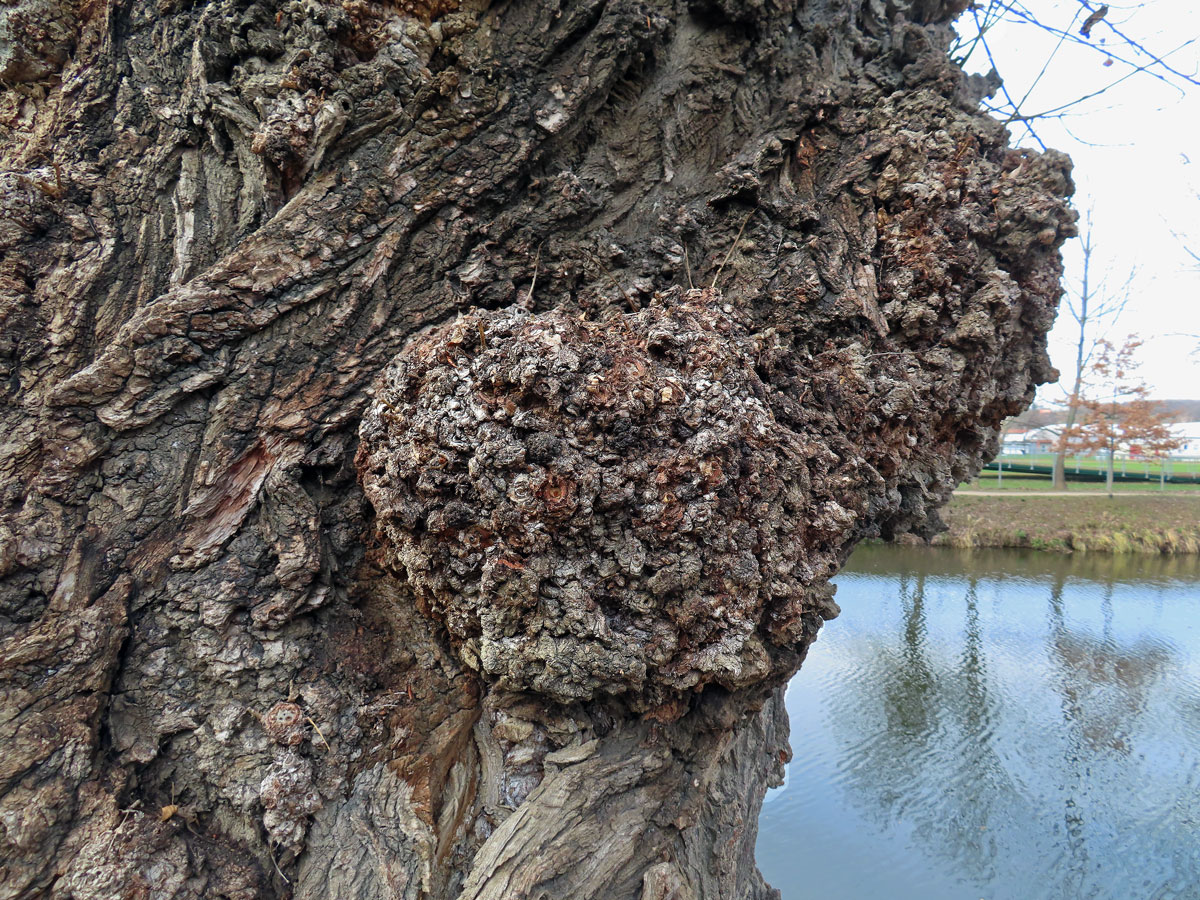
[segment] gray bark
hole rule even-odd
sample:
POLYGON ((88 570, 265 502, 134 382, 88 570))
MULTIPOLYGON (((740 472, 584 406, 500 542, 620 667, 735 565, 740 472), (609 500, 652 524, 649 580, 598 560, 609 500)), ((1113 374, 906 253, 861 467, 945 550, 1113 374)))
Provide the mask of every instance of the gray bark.
POLYGON ((1056 490, 1066 490, 1065 466, 1068 437, 1077 423, 1086 361, 1089 354, 1085 353, 1087 343, 1091 294, 1089 279, 1092 250, 1090 226, 1082 238, 1083 265, 1082 282, 1077 309, 1073 309, 1074 317, 1079 329, 1076 345, 1075 369, 1071 392, 1068 399, 1066 418, 1055 454, 1052 473, 1052 487, 1056 490))
POLYGON ((772 897, 752 864, 756 817, 763 793, 788 755, 780 691, 830 611, 825 584, 860 539, 936 527, 936 507, 995 450, 998 429, 1051 373, 1044 346, 1059 292, 1058 246, 1074 229, 1066 158, 1008 150, 1005 130, 979 114, 971 83, 946 60, 947 22, 962 4, 925 0, 710 0, 319 3, 21 0, 0 10, 0 428, 0 898, 772 897), (383 372, 416 333, 470 309, 521 305, 611 324, 671 289, 713 285, 742 316, 772 417, 812 446, 794 539, 814 562, 783 630, 766 602, 745 619, 771 660, 755 677, 637 701, 608 689, 572 699, 474 670, 442 618, 426 617, 365 496, 354 464, 362 416, 383 372))

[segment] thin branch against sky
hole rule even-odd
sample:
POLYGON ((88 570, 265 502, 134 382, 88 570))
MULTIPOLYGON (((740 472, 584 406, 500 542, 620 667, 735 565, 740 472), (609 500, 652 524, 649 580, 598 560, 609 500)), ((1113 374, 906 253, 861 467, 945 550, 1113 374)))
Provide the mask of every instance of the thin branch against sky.
MULTIPOLYGON (((1011 6, 1011 15, 1016 19, 1060 37, 1060 39, 1084 46, 1114 62, 1120 62, 1147 74, 1182 91, 1182 87, 1172 81, 1172 77, 1194 86, 1200 86, 1200 82, 1195 73, 1186 73, 1167 64, 1166 60, 1179 50, 1192 44, 1195 40, 1189 40, 1173 50, 1161 54, 1151 51, 1140 43, 1130 39, 1121 32, 1115 32, 1122 37, 1123 45, 1133 50, 1134 54, 1147 58, 1142 62, 1128 59, 1114 51, 1101 39, 1095 40, 1083 39, 1072 30, 1077 17, 1065 30, 1049 24, 1019 4, 1011 6), (1160 72, 1155 69, 1165 70, 1160 72)), ((1110 27, 1111 23, 1103 22, 1110 27)))
MULTIPOLYGON (((1002 79, 999 89, 1014 113, 1006 121, 1018 121, 1022 123, 1029 134, 1044 152, 1048 148, 1038 135, 1032 124, 1032 120, 1019 116, 1019 106, 1013 99, 1002 79)), ((976 21, 979 38, 979 42, 982 46, 994 71, 999 71, 984 29, 979 19, 979 14, 976 8, 972 6, 972 13, 976 21)))
MULTIPOLYGON (((1020 105, 1024 104, 1042 81, 1051 67, 1067 39, 1067 34, 1060 34, 1059 39, 1050 53, 1046 55, 1045 60, 1039 72, 1032 81, 1020 101, 1020 105)), ((1073 29, 1079 17, 1079 13, 1077 12, 1069 28, 1073 29)))
MULTIPOLYGON (((1008 123, 1018 144, 1055 147, 1073 155, 1079 207, 1097 205, 1096 234, 1104 249, 1104 261, 1092 271, 1111 269, 1113 288, 1136 266, 1139 274, 1129 286, 1129 313, 1145 338, 1145 370, 1162 398, 1200 397, 1200 357, 1192 356, 1200 321, 1200 240, 1181 240, 1179 235, 1191 237, 1200 218, 1200 197, 1193 184, 1196 167, 1186 157, 1197 158, 1195 124, 1200 118, 1200 6, 1171 0, 1113 4, 1085 40, 1077 31, 1102 4, 1078 0, 980 0, 955 24, 960 36, 951 53, 968 71, 984 75, 993 67, 1007 84, 986 106, 999 120, 1008 123), (1042 28, 1031 21, 1035 12, 1054 27, 1042 28)), ((1071 316, 1065 297, 1060 326, 1051 336, 1051 357, 1061 370, 1075 356, 1065 323, 1071 316)), ((1069 283, 1078 279, 1080 263, 1077 241, 1063 247, 1069 283)))
POLYGON ((1065 28, 1053 25, 1047 13, 1035 13, 1019 0, 990 0, 986 8, 974 3, 970 8, 970 19, 961 20, 973 25, 950 52, 966 66, 976 48, 982 47, 992 68, 1004 79, 1005 73, 997 66, 988 34, 1006 20, 1032 26, 1056 37, 1055 46, 1044 56, 1039 70, 1029 83, 1018 102, 1002 81, 1000 89, 1006 103, 989 108, 1003 110, 1006 121, 1022 123, 1040 146, 1045 147, 1031 124, 1035 120, 1057 114, 1104 94, 1135 76, 1142 75, 1156 79, 1182 95, 1187 87, 1200 87, 1200 76, 1173 65, 1168 61, 1198 42, 1194 36, 1163 52, 1154 51, 1130 36, 1107 15, 1095 23, 1095 27, 1105 28, 1120 39, 1120 46, 1132 51, 1128 56, 1113 50, 1103 37, 1084 37, 1079 33, 1081 17, 1086 13, 1092 18, 1097 8, 1083 0, 1075 0, 1078 4, 1065 28), (1054 70, 1054 62, 1063 46, 1069 43, 1082 46, 1103 56, 1105 67, 1119 61, 1129 69, 1097 89, 1090 90, 1036 113, 1027 112, 1026 104, 1049 73, 1054 70))

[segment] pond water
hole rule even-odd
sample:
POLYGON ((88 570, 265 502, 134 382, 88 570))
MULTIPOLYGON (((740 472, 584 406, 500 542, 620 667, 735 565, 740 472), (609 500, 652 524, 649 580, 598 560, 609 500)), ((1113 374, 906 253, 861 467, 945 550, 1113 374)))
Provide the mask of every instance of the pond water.
POLYGON ((786 900, 943 900, 1185 900, 1200 899, 1200 562, 1195 558, 1123 557, 881 547, 861 547, 836 582, 843 615, 826 625, 787 693, 794 755, 783 787, 769 792, 761 814, 757 854, 762 873, 786 900))

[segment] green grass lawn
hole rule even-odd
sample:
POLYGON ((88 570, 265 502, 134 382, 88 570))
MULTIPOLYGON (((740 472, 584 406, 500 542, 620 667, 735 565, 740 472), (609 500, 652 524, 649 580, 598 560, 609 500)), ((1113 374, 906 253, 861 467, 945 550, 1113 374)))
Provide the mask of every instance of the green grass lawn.
MULTIPOLYGON (((1119 474, 1123 472, 1128 475, 1147 475, 1157 480, 1164 464, 1158 460, 1119 459, 1115 461, 1114 471, 1119 474)), ((1006 471, 1011 465, 1017 472, 1023 466, 1038 466, 1053 467, 1054 458, 1053 454, 1027 454, 1001 457, 1006 471)), ((1069 457, 1066 466, 1068 472, 1079 471, 1105 472, 1107 465, 1106 460, 1091 458, 1069 457)), ((1200 460, 1167 460, 1166 465, 1168 473, 1200 477, 1200 460)))
POLYGON ((1178 492, 1154 496, 1106 496, 1092 492, 1077 498, 1023 496, 1015 490, 1011 496, 954 496, 943 514, 950 531, 935 539, 934 543, 959 547, 1020 547, 1064 551, 1097 550, 1111 552, 1191 553, 1200 552, 1200 492, 1190 497, 1178 492))
MULTIPOLYGON (((1047 491, 1052 489, 1051 477, 1016 471, 1011 472, 1006 469, 1001 480, 995 471, 984 470, 978 480, 961 484, 960 489, 990 491, 1047 491)), ((1170 493, 1200 493, 1200 485, 1167 483, 1161 487, 1157 478, 1144 482, 1114 482, 1113 493, 1159 491, 1170 493)), ((1078 482, 1068 481, 1067 493, 1107 493, 1104 482, 1078 482)))

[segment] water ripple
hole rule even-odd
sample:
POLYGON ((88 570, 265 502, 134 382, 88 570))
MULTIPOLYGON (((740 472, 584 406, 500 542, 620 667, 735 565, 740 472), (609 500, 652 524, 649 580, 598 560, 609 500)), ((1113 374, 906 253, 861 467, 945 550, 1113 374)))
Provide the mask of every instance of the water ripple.
POLYGON ((860 549, 839 581, 842 616, 827 626, 787 693, 794 754, 785 786, 771 794, 760 821, 758 859, 764 875, 786 898, 1022 898, 1130 900, 1147 897, 1200 899, 1200 605, 1200 564, 1151 558, 1033 556, 999 551, 969 555, 889 548, 860 549))

